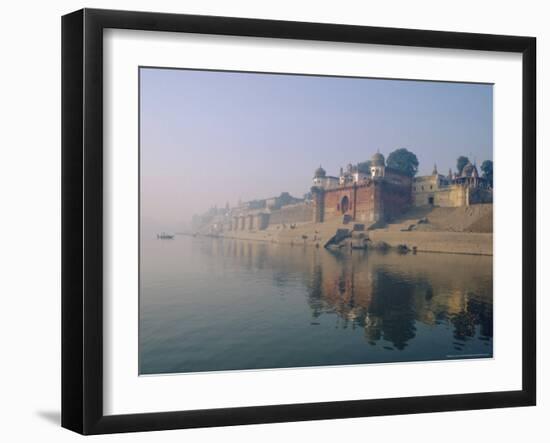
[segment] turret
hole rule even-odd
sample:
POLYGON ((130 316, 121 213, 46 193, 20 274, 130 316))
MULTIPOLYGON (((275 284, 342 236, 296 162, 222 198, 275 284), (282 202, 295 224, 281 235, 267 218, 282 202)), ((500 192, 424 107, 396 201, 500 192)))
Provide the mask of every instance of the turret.
POLYGON ((376 152, 371 159, 371 176, 374 177, 383 177, 385 174, 385 159, 383 155, 379 152, 376 152))
POLYGON ((317 178, 322 178, 326 177, 326 172, 322 167, 320 164, 319 168, 316 169, 314 173, 314 177, 317 178))

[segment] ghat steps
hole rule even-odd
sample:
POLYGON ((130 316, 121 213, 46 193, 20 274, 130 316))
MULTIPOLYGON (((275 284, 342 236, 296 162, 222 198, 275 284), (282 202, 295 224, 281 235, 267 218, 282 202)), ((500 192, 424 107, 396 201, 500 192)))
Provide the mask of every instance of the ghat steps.
POLYGON ((480 204, 466 207, 448 208, 435 207, 433 208, 413 208, 398 218, 386 224, 383 230, 392 232, 399 231, 427 231, 464 232, 492 233, 492 204, 480 204))

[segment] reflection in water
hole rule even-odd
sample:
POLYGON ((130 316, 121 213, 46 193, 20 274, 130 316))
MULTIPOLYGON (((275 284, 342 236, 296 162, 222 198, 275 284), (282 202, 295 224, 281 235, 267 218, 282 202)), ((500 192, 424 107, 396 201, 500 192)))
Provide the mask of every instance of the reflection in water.
POLYGON ((406 255, 360 251, 332 252, 321 249, 256 242, 202 238, 177 237, 175 241, 166 242, 144 239, 142 250, 140 308, 140 367, 142 373, 157 373, 370 363, 492 356, 492 257, 433 254, 406 255))
POLYGON ((395 254, 367 254, 360 251, 352 253, 331 253, 334 260, 327 259, 315 264, 308 290, 308 301, 315 319, 325 313, 337 313, 341 321, 341 327, 364 327, 366 340, 372 345, 383 339, 390 342, 397 349, 402 351, 416 335, 416 322, 419 321, 427 325, 450 323, 453 327, 456 348, 463 348, 461 343, 474 336, 479 328, 479 340, 489 340, 492 336, 492 287, 490 275, 480 279, 472 274, 473 268, 464 262, 486 262, 489 267, 485 272, 490 272, 491 258, 447 256, 443 261, 456 262, 468 268, 459 270, 438 262, 442 256, 436 255, 403 256, 395 254), (465 290, 474 278, 479 293, 465 290), (459 271, 459 278, 454 282, 449 281, 450 272, 459 271), (364 262, 373 261, 372 267, 364 262), (436 286, 435 294, 432 284, 436 286))

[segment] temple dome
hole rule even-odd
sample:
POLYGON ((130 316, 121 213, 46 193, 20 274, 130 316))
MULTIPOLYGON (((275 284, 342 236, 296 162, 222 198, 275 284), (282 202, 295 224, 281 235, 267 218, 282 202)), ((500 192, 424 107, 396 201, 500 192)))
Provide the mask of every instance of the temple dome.
POLYGON ((318 166, 320 167, 316 169, 314 175, 314 177, 318 178, 322 178, 326 176, 326 171, 321 167, 323 166, 318 166))
POLYGON ((385 166, 385 159, 383 155, 379 152, 378 152, 374 154, 371 159, 371 166, 385 166))
POLYGON ((464 177, 470 177, 477 173, 477 168, 470 162, 468 162, 463 168, 461 176, 464 177))

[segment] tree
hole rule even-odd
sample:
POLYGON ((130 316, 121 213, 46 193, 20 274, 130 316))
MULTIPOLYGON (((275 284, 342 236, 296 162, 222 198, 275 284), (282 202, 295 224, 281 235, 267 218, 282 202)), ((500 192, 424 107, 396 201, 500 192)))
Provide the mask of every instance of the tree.
POLYGON ((470 161, 468 157, 463 156, 459 156, 457 159, 457 171, 459 175, 461 175, 464 168, 470 161))
POLYGON ((419 163, 417 158, 415 154, 411 152, 404 148, 400 148, 390 153, 387 159, 387 167, 397 170, 411 177, 415 176, 418 170, 419 163))
POLYGON ((485 160, 482 164, 481 167, 482 175, 488 182, 491 187, 493 186, 493 161, 489 160, 485 160))
POLYGON ((371 161, 370 160, 366 160, 357 164, 357 166, 358 172, 366 174, 370 174, 371 161))

